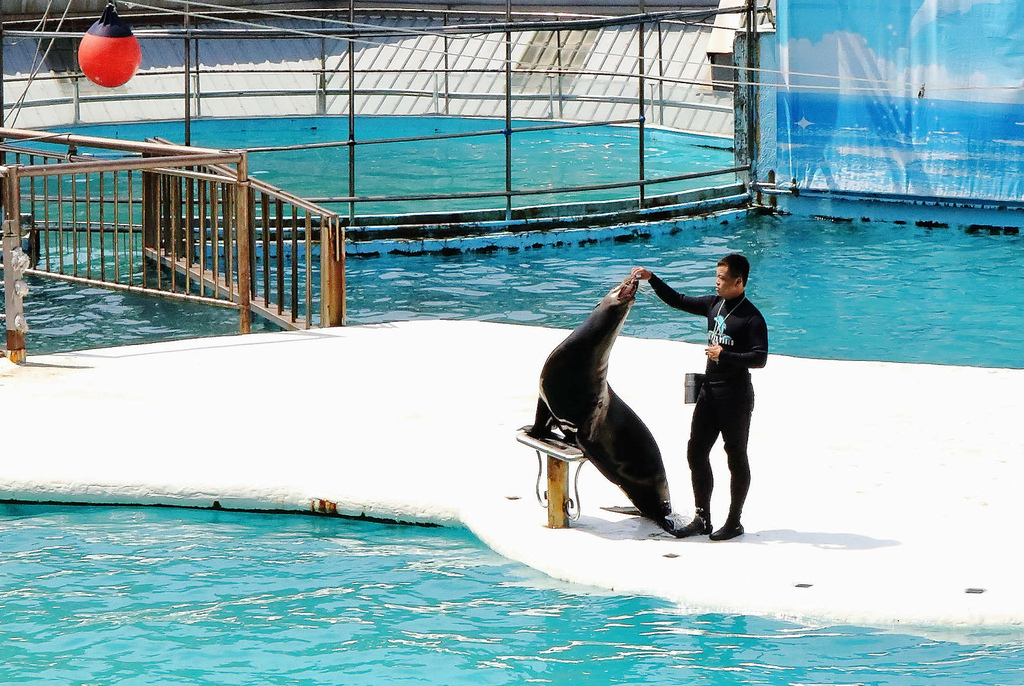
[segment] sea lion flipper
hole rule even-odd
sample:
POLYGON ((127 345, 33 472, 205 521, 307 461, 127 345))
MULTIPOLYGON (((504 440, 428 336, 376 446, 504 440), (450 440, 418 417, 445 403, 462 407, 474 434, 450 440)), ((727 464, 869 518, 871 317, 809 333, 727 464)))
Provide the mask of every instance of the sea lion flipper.
POLYGON ((655 519, 656 523, 664 530, 670 534, 678 538, 682 538, 682 532, 685 527, 685 523, 682 516, 674 512, 671 512, 667 515, 655 519))
POLYGON ((528 435, 534 438, 543 438, 553 436, 552 428, 555 424, 555 420, 544 399, 539 397, 533 426, 526 431, 528 435))

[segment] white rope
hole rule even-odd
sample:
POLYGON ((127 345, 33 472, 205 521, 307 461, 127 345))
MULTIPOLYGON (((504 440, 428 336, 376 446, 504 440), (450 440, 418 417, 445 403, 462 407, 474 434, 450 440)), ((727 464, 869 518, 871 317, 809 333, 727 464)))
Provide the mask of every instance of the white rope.
MULTIPOLYGON (((476 25, 467 26, 468 32, 460 36, 453 36, 451 31, 416 30, 409 27, 393 27, 382 24, 370 24, 296 15, 284 12, 252 10, 254 13, 283 18, 319 22, 325 22, 347 28, 357 28, 385 32, 397 36, 428 37, 453 40, 466 40, 491 35, 501 35, 505 30, 483 31, 476 25)), ((248 28, 273 29, 302 37, 345 41, 375 47, 391 38, 385 37, 378 39, 345 37, 304 29, 270 25, 253 21, 231 18, 199 12, 190 12, 190 16, 214 22, 220 22, 248 28)), ((587 54, 592 57, 627 59, 636 59, 637 55, 633 52, 617 53, 592 49, 587 54)), ((175 16, 183 16, 183 12, 139 2, 127 2, 124 4, 175 16)), ((430 48, 403 46, 399 45, 396 50, 411 53, 419 53, 441 57, 445 55, 445 51, 430 48)), ((166 0, 177 3, 202 6, 218 10, 236 9, 227 6, 189 0, 166 0)), ((684 65, 706 65, 707 61, 695 62, 669 60, 669 64, 684 65)), ((504 67, 507 59, 487 56, 486 61, 504 67)), ((710 17, 718 12, 709 8, 702 16, 710 17)), ((645 44, 652 34, 645 32, 645 44)), ((457 30, 458 24, 448 25, 457 30)), ((495 42, 504 42, 500 36, 495 42)), ((145 31, 140 31, 138 35, 144 35, 145 31)), ((652 61, 658 59, 651 56, 652 61)))
MULTIPOLYGON (((407 36, 440 38, 458 41, 486 35, 487 33, 472 32, 465 36, 452 36, 449 32, 415 31, 407 27, 393 27, 381 24, 368 24, 318 18, 275 11, 265 10, 253 12, 273 17, 330 23, 345 27, 356 27, 407 36)), ((379 48, 381 43, 389 38, 371 39, 347 38, 308 30, 262 24, 257 22, 227 18, 198 12, 190 12, 190 16, 249 28, 274 29, 308 38, 343 40, 379 48)), ((706 66, 708 61, 675 60, 649 55, 653 69, 645 77, 680 84, 702 86, 735 83, 726 81, 702 81, 695 79, 676 79, 653 75, 654 62, 659 61, 661 65, 670 67, 706 66)), ((618 53, 591 48, 588 52, 588 58, 636 60, 638 56, 633 52, 618 53)), ((398 52, 417 53, 443 58, 446 54, 444 50, 431 48, 392 45, 398 52)), ((127 6, 137 7, 174 16, 184 16, 183 12, 139 2, 125 2, 127 6)), ((229 6, 190 0, 166 0, 177 3, 202 6, 219 10, 236 9, 229 6)), ((469 56, 470 61, 482 59, 496 67, 504 67, 507 61, 504 57, 489 57, 469 56)), ((611 73, 597 75, 612 78, 637 78, 635 74, 611 73)), ((644 33, 645 45, 653 36, 653 30, 644 33)), ((571 77, 575 72, 566 70, 564 74, 571 77)), ((137 35, 144 36, 146 32, 142 30, 137 35)), ((709 17, 715 11, 708 10, 709 17)), ((496 42, 504 42, 500 37, 496 42)), ((450 49, 447 54, 453 55, 450 49)))
MULTIPOLYGON (((348 28, 360 28, 378 30, 390 30, 382 26, 321 17, 270 10, 248 9, 246 13, 296 20, 331 24, 348 28)), ((607 18, 607 15, 601 15, 574 13, 553 13, 515 12, 515 16, 552 16, 579 20, 607 18)), ((214 10, 237 11, 237 7, 196 0, 165 0, 165 2, 174 3, 181 5, 206 7, 214 10)), ((701 16, 708 18, 721 13, 717 10, 709 8, 700 12, 701 16)), ((443 37, 443 33, 423 32, 418 35, 431 35, 443 37)), ((491 12, 476 12, 477 15, 482 14, 502 15, 505 13, 491 12)), ((382 11, 397 12, 402 12, 402 8, 390 8, 382 11)), ((144 6, 139 3, 124 2, 129 6, 133 5, 144 6)), ((499 31, 504 32, 505 28, 488 31, 482 33, 499 31)), ((727 10, 726 13, 735 13, 737 10, 727 10)), ((183 12, 170 12, 174 14, 184 14, 183 12)))
MULTIPOLYGON (((921 90, 919 85, 898 81, 820 73, 790 71, 740 66, 731 67, 734 71, 762 76, 799 77, 843 82, 841 85, 819 84, 793 84, 758 82, 758 86, 790 89, 800 91, 839 91, 859 93, 883 93, 901 90, 910 93, 921 90)), ((404 36, 429 37, 453 40, 469 40, 454 36, 450 33, 347 21, 274 10, 248 10, 253 14, 275 18, 324 23, 349 28, 373 30, 404 36)), ((651 63, 651 69, 644 76, 655 81, 661 80, 679 85, 701 86, 726 85, 742 86, 750 84, 746 81, 721 79, 708 81, 660 76, 654 73, 655 61, 670 68, 705 67, 710 63, 706 60, 668 60, 656 54, 646 54, 651 63)), ((377 48, 383 40, 344 38, 315 31, 276 26, 200 13, 191 12, 191 16, 251 28, 272 28, 304 37, 323 39, 346 40, 377 48)), ((946 86, 928 87, 925 82, 925 92, 1018 91, 1024 89, 1021 85, 993 86, 946 86)), ((227 11, 238 10, 232 6, 195 0, 165 0, 170 3, 227 11)), ((587 52, 589 57, 609 59, 637 59, 638 55, 632 52, 619 53, 592 49, 587 52)), ((402 46, 394 46, 398 52, 418 53, 440 57, 445 56, 445 51, 431 48, 402 46)), ((177 16, 184 16, 184 12, 137 2, 126 2, 125 4, 177 16)), ((486 62, 504 67, 506 59, 488 56, 486 62)), ((637 74, 597 74, 609 77, 636 78, 637 74)), ((600 15, 571 14, 558 14, 578 18, 600 18, 600 15)), ((27 93, 23 93, 12 112, 19 112, 27 93)), ((644 34, 645 44, 653 38, 653 29, 644 34)), ((34 64, 30 83, 41 68, 34 64)), ((488 34, 477 31, 469 34, 470 38, 488 34)), ((70 1, 60 22, 66 17, 70 6, 70 1)), ((713 16, 717 12, 709 9, 706 16, 713 16)), ((52 39, 43 60, 53 45, 52 39)), ((566 76, 573 75, 573 71, 565 71, 566 76)), ((470 60, 480 59, 474 55, 470 60)))
MULTIPOLYGON (((296 20, 330 24, 347 28, 359 28, 375 30, 391 30, 383 26, 316 16, 310 16, 306 14, 294 14, 286 12, 271 10, 249 9, 245 13, 296 20)), ((194 0, 164 0, 167 2, 182 5, 205 7, 212 10, 237 11, 238 7, 194 0)), ((601 19, 602 15, 574 14, 560 14, 555 16, 568 17, 579 19, 601 19)), ((385 11, 393 12, 412 11, 399 8, 389 8, 385 11)), ((515 13, 519 16, 536 16, 537 13, 515 13)), ((434 35, 443 37, 444 34, 438 34, 424 31, 421 35, 434 35)), ((134 5, 143 6, 139 3, 125 2, 128 6, 134 5)), ((179 14, 185 13, 172 11, 170 13, 179 14)), ((466 11, 461 13, 470 14, 470 12, 466 11)), ((393 29, 398 32, 403 29, 393 29)), ((342 11, 343 7, 335 10, 342 11)), ((457 11, 448 13, 460 13, 457 11)))
MULTIPOLYGON (((38 45, 42 44, 42 38, 37 44, 36 54, 34 55, 29 77, 20 96, 12 108, 9 116, 11 120, 9 125, 12 127, 16 124, 29 90, 34 80, 37 76, 56 40, 56 35, 51 40, 45 52, 39 57, 38 45)), ((37 27, 42 28, 48 19, 53 0, 49 0, 47 7, 37 27)), ((68 0, 68 3, 56 29, 59 31, 72 5, 72 0, 68 0)), ((6 117, 2 117, 2 111, 0 115, 4 120, 6 126, 7 124, 6 117)))
MULTIPOLYGON (((788 71, 729 65, 737 73, 756 74, 760 76, 799 77, 829 81, 841 81, 841 85, 821 84, 804 84, 796 85, 763 81, 756 83, 759 87, 788 89, 799 91, 870 93, 889 93, 895 90, 912 93, 919 88, 902 81, 882 80, 866 77, 841 76, 833 74, 788 71)), ((357 23, 271 10, 251 10, 256 14, 279 19, 303 20, 419 38, 428 37, 458 41, 488 34, 482 32, 465 35, 376 24, 357 23)), ((708 87, 716 85, 746 86, 748 81, 725 79, 704 80, 659 76, 656 67, 661 64, 661 72, 693 66, 704 69, 710 63, 706 60, 677 60, 645 52, 651 66, 643 76, 655 84, 659 82, 694 87, 708 87)), ((388 37, 377 39, 340 37, 312 30, 268 25, 252 21, 233 19, 198 12, 189 12, 194 17, 248 28, 273 29, 308 38, 342 40, 378 48, 388 37)), ((1020 91, 1023 86, 947 86, 927 88, 927 92, 1020 91)), ((12 126, 23 106, 29 87, 36 77, 56 39, 52 39, 38 66, 34 60, 32 73, 21 96, 12 110, 12 126)), ((419 54, 443 58, 447 52, 434 48, 391 44, 398 53, 419 54)), ((637 60, 638 55, 633 51, 621 53, 592 48, 588 52, 588 58, 637 60)), ((464 56, 456 53, 455 57, 472 61, 482 60, 497 67, 505 67, 506 59, 498 56, 480 57, 476 55, 464 56)), ((238 9, 229 6, 193 0, 166 0, 170 2, 221 10, 238 9)), ((124 4, 175 16, 185 16, 182 11, 135 2, 124 4)), ((638 74, 615 72, 593 74, 599 78, 638 78, 638 74)), ((643 32, 645 45, 654 37, 654 29, 643 32)), ((70 8, 70 0, 58 28, 58 32, 70 8)), ((571 70, 560 72, 569 78, 577 73, 571 70)))
MULTIPOLYGON (((371 39, 347 38, 301 29, 268 25, 250 21, 232 19, 201 13, 190 13, 194 17, 252 28, 271 28, 295 35, 321 39, 344 40, 376 48, 389 38, 371 39)), ((464 36, 454 37, 450 34, 425 31, 414 32, 407 28, 394 28, 383 25, 357 24, 363 28, 394 32, 401 35, 411 35, 421 37, 447 38, 451 40, 470 40, 464 36)), ((658 76, 648 71, 644 77, 682 85, 707 87, 718 85, 738 84, 734 81, 707 81, 658 76)), ((447 54, 452 55, 451 51, 416 46, 390 45, 400 53, 431 55, 441 59, 447 54)), ((590 48, 588 58, 619 59, 637 60, 638 55, 634 52, 617 53, 590 48)), ((701 67, 708 65, 709 61, 669 60, 650 55, 651 69, 660 58, 661 64, 676 67, 694 66, 701 67)), ((475 55, 467 58, 471 61, 482 59, 496 68, 503 68, 507 61, 504 57, 489 56, 482 58, 475 55)), ((178 12, 161 7, 135 2, 131 5, 177 16, 178 12)), ((607 72, 596 75, 608 78, 637 78, 637 75, 618 72, 607 72)), ((645 43, 653 37, 653 31, 645 34, 645 43)), ((571 77, 576 73, 567 69, 563 75, 571 77)), ((348 22, 337 21, 341 26, 356 26, 348 22)), ((226 7, 207 3, 197 3, 216 8, 226 7)), ((470 38, 490 34, 470 33, 470 38)), ((275 11, 274 16, 292 16, 275 11)), ((503 38, 498 38, 495 42, 503 42, 503 38)), ((456 53, 455 58, 464 57, 456 53)), ((168 0, 174 2, 185 0, 168 0)))
MULTIPOLYGON (((286 19, 311 21, 339 26, 345 28, 356 28, 398 32, 404 29, 393 29, 389 27, 345 21, 323 17, 313 17, 278 11, 251 9, 246 13, 286 19)), ((266 24, 236 20, 230 20, 222 17, 200 13, 190 10, 196 6, 203 7, 213 10, 234 10, 238 8, 193 0, 164 0, 167 2, 188 5, 190 16, 232 23, 239 23, 252 27, 267 28, 266 24)), ((288 31, 292 31, 309 37, 326 38, 332 37, 341 40, 347 39, 300 29, 290 29, 273 26, 288 31)), ((125 2, 126 6, 136 6, 154 10, 162 10, 169 14, 184 16, 184 12, 150 6, 137 2, 125 2)), ((426 31, 419 32, 413 31, 413 35, 444 37, 444 34, 426 31)))
MULTIPOLYGON (((12 107, 11 114, 16 122, 18 112, 26 96, 30 86, 39 69, 37 65, 37 60, 40 64, 46 61, 39 57, 39 47, 44 39, 40 38, 37 42, 36 52, 34 53, 32 62, 29 69, 29 76, 25 88, 17 102, 12 107)), ((39 30, 44 27, 49 18, 49 13, 52 7, 52 0, 49 0, 46 8, 39 22, 34 30, 39 30)))
MULTIPOLYGON (((288 27, 275 26, 271 28, 290 34, 310 38, 340 41, 349 41, 353 43, 376 47, 380 45, 379 41, 363 38, 345 37, 288 27)), ((267 25, 249 21, 234 19, 194 12, 190 12, 190 16, 249 28, 266 29, 267 25)), ((400 46, 396 49, 413 53, 422 53, 443 58, 445 51, 428 48, 400 46)), ((178 16, 180 13, 160 7, 134 2, 133 6, 178 16)), ((445 35, 441 33, 421 32, 413 33, 419 37, 431 37, 444 39, 445 35)), ((377 29, 383 29, 388 27, 371 27, 377 29)), ((138 35, 144 35, 144 31, 140 31, 138 35)), ((380 41, 390 40, 384 37, 380 41)))

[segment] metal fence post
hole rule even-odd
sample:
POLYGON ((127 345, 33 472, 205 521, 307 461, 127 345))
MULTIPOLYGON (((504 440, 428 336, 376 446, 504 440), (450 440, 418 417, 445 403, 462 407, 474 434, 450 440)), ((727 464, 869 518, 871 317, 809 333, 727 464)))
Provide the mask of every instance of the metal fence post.
MULTIPOLYGON (((326 115, 327 109, 327 100, 326 91, 327 87, 326 66, 327 61, 326 48, 326 38, 320 38, 320 65, 319 72, 317 76, 316 101, 316 114, 322 116, 326 115)), ((325 24, 321 21, 321 28, 325 24)))
POLYGON ((563 74, 562 51, 563 50, 562 41, 561 30, 556 30, 556 58, 557 80, 557 94, 558 112, 557 119, 564 119, 563 112, 563 74))
POLYGON ((512 209, 512 94, 512 65, 511 14, 511 0, 506 0, 506 30, 505 37, 506 49, 505 72, 505 158, 506 221, 511 221, 512 209))
POLYGON ((341 326, 345 324, 345 267, 344 230, 338 217, 321 216, 320 264, 321 278, 321 327, 341 326))
POLYGON ((201 73, 201 68, 199 46, 201 41, 196 36, 193 40, 194 51, 193 60, 195 66, 194 79, 195 79, 193 91, 195 102, 195 116, 200 117, 203 115, 202 108, 201 73))
POLYGON ((80 125, 81 121, 80 84, 80 79, 77 77, 73 77, 73 97, 72 101, 73 109, 73 125, 80 125))
POLYGON ((658 86, 659 116, 659 125, 664 126, 665 101, 664 84, 665 84, 664 77, 665 77, 663 44, 662 24, 660 20, 657 24, 659 79, 658 86))
POLYGON ((745 81, 747 100, 747 127, 748 163, 751 168, 748 174, 750 181, 757 181, 758 113, 757 81, 759 62, 759 42, 757 32, 757 11, 756 0, 748 0, 746 8, 746 74, 745 81))
MULTIPOLYGON (((149 266, 152 261, 147 251, 159 252, 160 244, 160 177, 156 172, 142 171, 141 190, 142 195, 141 204, 142 244, 143 249, 142 282, 144 288, 149 286, 149 266)), ((155 267, 159 276, 160 265, 157 260, 155 267)))
POLYGON ((734 92, 734 153, 737 166, 748 166, 749 170, 739 175, 739 179, 749 188, 752 181, 757 180, 756 166, 757 162, 757 90, 756 71, 758 64, 758 43, 756 29, 756 7, 755 0, 748 0, 745 9, 744 19, 746 26, 743 32, 736 31, 733 49, 733 65, 737 83, 734 92))
MULTIPOLYGON (((4 34, 4 10, 0 2, 0 123, 5 122, 6 118, 6 104, 4 96, 5 81, 4 50, 5 39, 4 34)), ((6 151, 0 151, 0 165, 6 165, 6 151)), ((0 144, 4 139, 0 137, 0 144)))
MULTIPOLYGON (((349 197, 354 197, 356 188, 355 169, 356 162, 355 157, 355 60, 354 52, 355 44, 350 37, 347 41, 348 71, 348 138, 349 197)), ((355 16, 354 0, 349 0, 349 32, 354 24, 355 16)), ((355 217, 355 202, 349 202, 349 224, 353 225, 355 217)))
MULTIPOLYGON (((252 285, 250 255, 250 247, 253 243, 253 222, 251 221, 248 177, 247 168, 247 154, 243 152, 237 165, 237 175, 234 187, 234 202, 237 256, 239 319, 240 317, 240 333, 249 334, 251 329, 251 291, 252 285)), ((229 282, 232 275, 227 274, 229 282)))
POLYGON ((556 114, 555 107, 555 79, 553 75, 549 74, 545 77, 548 83, 549 99, 549 119, 555 119, 556 114))
POLYGON ((3 177, 3 251, 6 327, 6 356, 13 362, 20 364, 26 360, 25 325, 21 290, 18 285, 23 267, 21 254, 20 209, 20 192, 17 168, 8 167, 3 177))
MULTIPOLYGON (((645 68, 645 23, 641 20, 638 25, 638 40, 639 44, 638 53, 638 161, 639 191, 639 208, 643 209, 645 201, 645 108, 646 101, 645 68)), ((641 0, 640 7, 641 14, 645 11, 643 0, 641 0)))
POLYGON ((185 105, 184 112, 185 116, 184 123, 184 141, 185 145, 191 145, 191 86, 190 82, 191 78, 191 28, 190 19, 189 4, 186 0, 184 10, 184 62, 183 66, 184 70, 184 95, 185 105))
MULTIPOLYGON (((445 31, 443 40, 444 48, 444 115, 450 114, 449 107, 450 103, 449 98, 449 93, 450 89, 449 84, 450 64, 449 60, 450 48, 450 40, 447 31, 445 31)), ((447 28, 449 21, 448 12, 443 12, 443 26, 447 28)))

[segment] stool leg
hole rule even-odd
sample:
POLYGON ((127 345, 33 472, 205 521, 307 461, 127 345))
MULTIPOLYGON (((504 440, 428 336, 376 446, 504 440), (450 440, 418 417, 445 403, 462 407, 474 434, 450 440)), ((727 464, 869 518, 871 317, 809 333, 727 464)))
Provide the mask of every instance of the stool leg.
POLYGON ((566 508, 568 493, 568 463, 549 456, 547 466, 547 480, 548 490, 547 494, 548 524, 549 528, 568 528, 568 516, 566 508))

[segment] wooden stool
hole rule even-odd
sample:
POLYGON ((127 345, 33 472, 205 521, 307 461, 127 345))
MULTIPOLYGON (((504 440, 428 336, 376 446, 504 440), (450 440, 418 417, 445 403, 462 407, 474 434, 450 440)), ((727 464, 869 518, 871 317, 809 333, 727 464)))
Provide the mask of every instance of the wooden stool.
POLYGON ((517 441, 535 450, 538 460, 538 474, 536 488, 537 498, 541 505, 547 507, 548 515, 548 527, 553 528, 568 528, 570 520, 578 519, 580 511, 578 484, 579 471, 586 459, 581 450, 575 445, 569 443, 557 436, 538 438, 531 436, 526 432, 533 427, 523 427, 515 433, 517 441), (569 465, 572 461, 578 463, 574 485, 575 500, 568 498, 569 465), (541 453, 547 456, 547 489, 543 497, 540 492, 540 485, 544 471, 544 462, 541 453))

